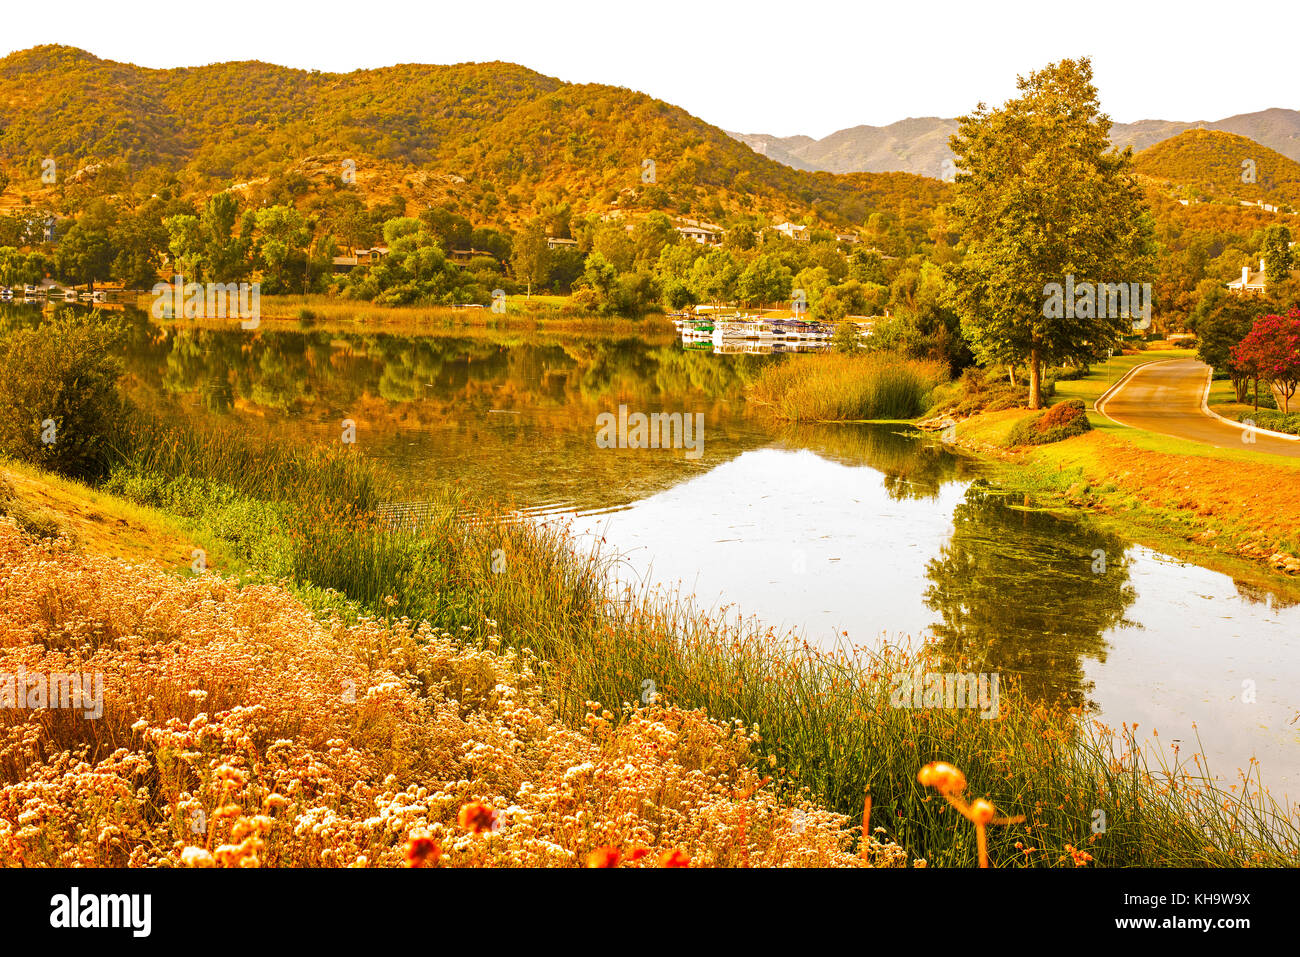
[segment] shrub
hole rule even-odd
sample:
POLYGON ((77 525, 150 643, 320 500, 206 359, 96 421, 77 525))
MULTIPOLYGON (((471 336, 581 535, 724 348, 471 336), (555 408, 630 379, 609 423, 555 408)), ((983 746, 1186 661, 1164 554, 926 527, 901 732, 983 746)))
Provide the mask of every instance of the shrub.
POLYGON ((1259 428, 1290 434, 1300 435, 1300 413, 1287 414, 1262 408, 1263 403, 1261 400, 1261 410, 1243 412, 1238 415, 1238 421, 1243 422, 1250 420, 1259 428))
POLYGON ((0 344, 0 452, 73 478, 86 479, 102 475, 108 463, 108 447, 121 427, 124 408, 116 387, 123 367, 116 355, 120 334, 118 325, 104 321, 97 312, 80 318, 67 309, 36 328, 13 329, 0 344))
POLYGON ((1090 431, 1092 427, 1087 417, 1083 400, 1072 399, 1057 403, 1045 411, 1030 416, 1017 422, 1006 440, 1009 446, 1049 444, 1090 431))
POLYGON ((62 531, 58 520, 51 514, 43 509, 30 507, 17 498, 13 485, 6 476, 0 475, 0 517, 8 517, 26 534, 41 538, 53 539, 58 537, 62 531))
POLYGON ((832 339, 832 346, 838 353, 855 353, 860 347, 860 335, 856 324, 851 322, 840 322, 836 326, 832 339))

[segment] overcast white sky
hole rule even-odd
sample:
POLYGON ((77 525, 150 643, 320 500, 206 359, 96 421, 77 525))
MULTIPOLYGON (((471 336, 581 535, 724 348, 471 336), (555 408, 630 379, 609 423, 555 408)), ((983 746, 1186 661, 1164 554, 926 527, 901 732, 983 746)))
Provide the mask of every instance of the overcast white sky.
POLYGON ((709 122, 736 131, 820 136, 857 124, 883 125, 910 116, 956 116, 982 100, 997 104, 1013 94, 1015 76, 1065 56, 1091 55, 1104 109, 1118 122, 1141 119, 1206 120, 1273 107, 1300 108, 1300 74, 1292 47, 1300 31, 1300 1, 1261 0, 1252 4, 1192 1, 1151 4, 1135 0, 1056 5, 1053 1, 984 3, 786 0, 493 0, 275 3, 271 0, 231 0, 219 4, 180 0, 62 0, 56 3, 7 2, 0 47, 6 53, 51 41, 78 46, 104 58, 161 68, 251 58, 301 68, 341 71, 406 62, 513 61, 564 80, 625 85, 683 107, 709 122))

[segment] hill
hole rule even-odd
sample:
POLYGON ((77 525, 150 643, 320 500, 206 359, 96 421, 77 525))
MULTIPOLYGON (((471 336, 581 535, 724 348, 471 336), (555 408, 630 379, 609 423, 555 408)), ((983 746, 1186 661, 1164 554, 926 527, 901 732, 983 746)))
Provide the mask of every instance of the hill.
POLYGON ((1188 198, 1261 202, 1300 209, 1300 163, 1245 137, 1226 132, 1196 129, 1186 131, 1140 152, 1135 159, 1135 169, 1140 174, 1173 187, 1188 198))
POLYGON ((357 166, 356 184, 371 203, 399 198, 418 205, 434 194, 452 193, 462 207, 514 224, 548 204, 570 202, 576 211, 628 207, 713 218, 742 213, 788 218, 810 215, 829 224, 861 223, 872 211, 904 205, 932 209, 944 196, 943 185, 899 174, 882 179, 797 170, 765 157, 680 108, 629 89, 593 84, 569 84, 510 63, 408 64, 336 75, 248 61, 160 71, 109 61, 68 46, 41 46, 0 59, 0 162, 13 180, 6 199, 61 200, 68 184, 95 174, 105 181, 100 193, 155 169, 177 177, 185 193, 201 195, 239 185, 304 177, 303 164, 319 171, 352 160, 357 166), (58 189, 40 183, 40 163, 53 156, 61 172, 58 189), (645 176, 647 158, 654 161, 654 177, 645 176))

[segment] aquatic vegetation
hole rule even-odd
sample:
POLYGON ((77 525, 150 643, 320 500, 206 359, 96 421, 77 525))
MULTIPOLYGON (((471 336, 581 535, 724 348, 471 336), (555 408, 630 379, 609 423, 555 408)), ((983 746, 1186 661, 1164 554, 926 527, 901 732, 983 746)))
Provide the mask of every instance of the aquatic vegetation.
POLYGON ((748 399, 754 407, 780 420, 795 422, 914 418, 925 411, 935 388, 948 378, 946 364, 934 361, 909 359, 881 352, 865 354, 832 354, 812 356, 789 356, 785 361, 766 365, 749 388, 748 399))

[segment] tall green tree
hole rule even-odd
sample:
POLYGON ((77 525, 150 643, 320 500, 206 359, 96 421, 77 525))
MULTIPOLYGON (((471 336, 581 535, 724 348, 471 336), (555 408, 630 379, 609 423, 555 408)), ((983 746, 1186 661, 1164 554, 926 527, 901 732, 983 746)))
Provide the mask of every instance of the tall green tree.
POLYGON ((550 258, 546 238, 540 222, 533 222, 515 236, 512 252, 512 267, 515 279, 526 283, 526 295, 530 298, 533 285, 543 286, 549 276, 550 258))
POLYGON ((1292 239, 1290 231, 1286 225, 1276 224, 1269 227, 1266 233, 1263 246, 1263 257, 1265 269, 1265 283, 1270 287, 1289 281, 1291 271, 1294 267, 1294 257, 1290 247, 1292 239))
POLYGON ((1109 143, 1110 120, 1100 109, 1089 59, 1063 60, 1018 80, 1019 95, 993 111, 981 103, 973 113, 960 119, 958 132, 949 140, 958 164, 952 211, 968 253, 951 269, 954 305, 961 318, 963 332, 981 361, 1029 365, 1031 408, 1041 408, 1041 366, 1066 360, 1089 361, 1131 327, 1131 319, 1112 309, 1067 310, 1060 316, 1046 305, 1049 285, 1067 283, 1141 283, 1148 278, 1152 225, 1132 173, 1132 150, 1115 153, 1109 143))

